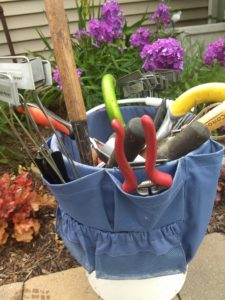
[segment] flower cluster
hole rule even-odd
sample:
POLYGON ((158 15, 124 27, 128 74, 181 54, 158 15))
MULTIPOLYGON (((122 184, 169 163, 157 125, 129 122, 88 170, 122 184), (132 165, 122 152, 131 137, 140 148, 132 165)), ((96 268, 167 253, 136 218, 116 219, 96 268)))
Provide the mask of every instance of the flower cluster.
POLYGON ((131 36, 129 42, 130 40, 130 43, 133 47, 142 49, 145 45, 149 43, 150 39, 150 32, 147 28, 141 27, 139 27, 131 36))
POLYGON ((140 56, 144 61, 144 63, 143 68, 147 71, 153 71, 157 69, 163 69, 182 70, 183 68, 183 63, 184 51, 180 44, 178 40, 174 38, 163 38, 155 41, 154 43, 145 45, 141 52, 140 56))
MULTIPOLYGON (((62 90, 62 85, 60 77, 60 75, 59 70, 57 65, 53 71, 53 79, 56 81, 58 89, 61 90, 62 90)), ((79 78, 82 76, 83 71, 79 68, 77 68, 77 74, 79 78)))
POLYGON ((160 3, 153 15, 149 18, 150 21, 154 21, 158 24, 163 24, 164 27, 168 27, 169 24, 171 20, 170 11, 168 6, 164 3, 160 3))
POLYGON ((99 46, 101 42, 110 43, 114 40, 122 37, 122 30, 125 23, 125 18, 123 13, 120 8, 120 5, 115 1, 117 0, 113 0, 103 3, 101 20, 96 19, 94 18, 89 21, 89 36, 94 39, 94 45, 98 47, 99 46))
POLYGON ((82 28, 84 29, 80 29, 76 30, 73 34, 73 37, 78 40, 81 40, 88 37, 89 35, 89 34, 86 29, 82 28))
POLYGON ((221 65, 225 67, 225 39, 223 38, 219 38, 216 42, 212 43, 210 43, 204 52, 204 63, 208 65, 212 65, 214 61, 218 61, 221 65))
MULTIPOLYGON (((146 20, 145 16, 141 21, 137 22, 131 26, 127 26, 124 30, 125 20, 125 16, 117 0, 107 0, 102 6, 100 17, 92 17, 89 21, 86 19, 79 23, 86 25, 73 33, 73 37, 77 40, 74 44, 75 52, 82 50, 84 54, 79 55, 79 66, 86 70, 93 69, 92 61, 104 59, 105 60, 98 64, 105 68, 98 73, 104 73, 105 69, 109 70, 115 67, 117 71, 123 73, 127 67, 127 74, 135 68, 140 68, 141 61, 138 57, 138 49, 141 53, 141 57, 144 61, 143 68, 147 71, 162 68, 167 68, 179 70, 183 68, 183 50, 175 39, 161 39, 151 45, 149 45, 159 37, 159 28, 162 32, 164 38, 170 36, 170 30, 164 33, 163 30, 170 24, 180 19, 181 12, 178 12, 176 18, 172 19, 169 8, 165 3, 161 2, 158 6, 156 10, 148 20, 156 22, 157 27, 155 31, 146 28, 141 25, 146 20), (129 62, 126 67, 119 65, 127 59, 129 62), (99 55, 99 53, 107 52, 108 48, 111 55, 99 55), (94 57, 94 60, 85 59, 89 56, 90 51, 90 57, 94 57), (135 63, 130 63, 131 59, 135 63), (123 59, 120 58, 122 54, 123 59), (127 43, 129 40, 129 46, 127 43)), ((60 91, 62 88, 59 71, 56 66, 53 76, 60 91)), ((78 69, 78 76, 81 76, 81 70, 78 69)), ((83 79, 84 87, 85 90, 85 79, 83 79)), ((87 95, 89 95, 89 90, 87 89, 87 95)), ((80 6, 81 11, 82 13, 82 6, 80 6)), ((94 66, 97 71, 99 70, 94 66)))

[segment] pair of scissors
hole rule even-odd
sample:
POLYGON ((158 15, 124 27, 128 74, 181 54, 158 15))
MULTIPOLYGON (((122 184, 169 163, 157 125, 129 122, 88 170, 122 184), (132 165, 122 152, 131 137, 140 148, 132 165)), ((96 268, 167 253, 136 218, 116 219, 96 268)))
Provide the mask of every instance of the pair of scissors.
MULTIPOLYGON (((155 167, 157 155, 157 144, 155 127, 153 121, 150 116, 144 114, 141 118, 142 125, 144 129, 145 136, 146 142, 146 152, 145 171, 152 183, 169 188, 172 184, 172 177, 170 174, 159 171, 155 167)), ((138 186, 138 183, 134 172, 127 160, 124 151, 124 135, 125 137, 124 127, 118 119, 114 119, 112 122, 112 126, 116 134, 115 141, 115 154, 117 163, 121 171, 125 178, 122 187, 123 191, 130 193, 135 192, 138 186)))

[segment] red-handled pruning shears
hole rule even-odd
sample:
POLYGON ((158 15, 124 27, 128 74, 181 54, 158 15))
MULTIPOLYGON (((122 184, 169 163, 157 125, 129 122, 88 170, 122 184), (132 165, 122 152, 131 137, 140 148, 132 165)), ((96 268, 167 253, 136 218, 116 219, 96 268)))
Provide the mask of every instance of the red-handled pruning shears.
POLYGON ((27 103, 24 105, 18 106, 17 109, 18 112, 25 114, 29 113, 32 117, 35 122, 36 123, 43 126, 49 127, 52 125, 57 130, 67 135, 72 137, 72 127, 70 123, 64 120, 49 110, 45 108, 44 112, 36 105, 32 103, 27 103), (27 110, 29 111, 27 113, 26 109, 27 110))
MULTIPOLYGON (((146 141, 146 154, 145 171, 152 183, 162 186, 166 187, 170 187, 172 184, 172 177, 170 174, 159 171, 155 167, 157 155, 157 144, 155 128, 154 124, 150 116, 146 115, 141 117, 141 121, 144 129, 146 141)), ((125 155, 124 150, 124 128, 118 119, 114 119, 112 122, 112 126, 116 133, 115 142, 115 154, 117 163, 123 174, 125 178, 124 183, 123 181, 122 187, 123 191, 130 193, 135 191, 138 186, 137 180, 134 172, 128 162, 125 155)))

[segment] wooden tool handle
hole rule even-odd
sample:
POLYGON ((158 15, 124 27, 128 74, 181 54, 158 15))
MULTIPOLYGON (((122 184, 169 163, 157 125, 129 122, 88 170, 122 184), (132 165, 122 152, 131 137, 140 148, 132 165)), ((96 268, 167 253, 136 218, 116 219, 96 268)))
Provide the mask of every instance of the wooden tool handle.
POLYGON ((64 0, 45 0, 45 4, 51 36, 55 53, 56 60, 59 70, 66 107, 69 118, 72 125, 81 159, 81 162, 91 165, 93 164, 91 149, 88 135, 88 131, 86 117, 86 112, 79 80, 76 67, 68 26, 64 8, 64 0))
POLYGON ((71 122, 86 120, 86 113, 79 80, 76 67, 70 36, 66 17, 64 7, 64 0, 45 0, 45 5, 49 26, 56 59, 59 70, 65 102, 69 118, 71 122))

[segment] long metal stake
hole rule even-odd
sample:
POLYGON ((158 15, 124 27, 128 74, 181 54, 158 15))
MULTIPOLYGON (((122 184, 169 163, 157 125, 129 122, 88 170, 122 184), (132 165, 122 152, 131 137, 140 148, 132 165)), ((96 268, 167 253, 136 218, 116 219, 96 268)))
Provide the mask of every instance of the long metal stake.
MULTIPOLYGON (((4 11, 2 6, 0 6, 0 17, 2 24, 5 35, 7 42, 10 52, 11 56, 16 56, 13 45, 10 35, 6 20, 4 15, 4 11)), ((14 57, 13 62, 17 63, 17 61, 14 57)))

